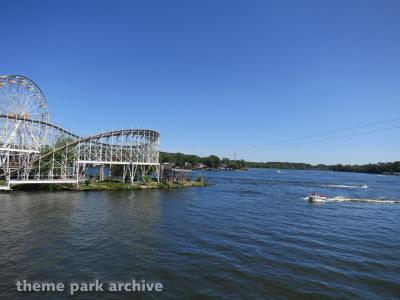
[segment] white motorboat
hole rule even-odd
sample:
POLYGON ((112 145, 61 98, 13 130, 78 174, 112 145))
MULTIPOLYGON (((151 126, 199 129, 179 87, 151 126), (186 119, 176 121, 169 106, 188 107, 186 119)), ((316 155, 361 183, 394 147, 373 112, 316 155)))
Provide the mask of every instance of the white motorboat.
POLYGON ((327 201, 327 197, 322 195, 319 195, 314 193, 309 196, 309 201, 312 202, 325 202, 327 201))

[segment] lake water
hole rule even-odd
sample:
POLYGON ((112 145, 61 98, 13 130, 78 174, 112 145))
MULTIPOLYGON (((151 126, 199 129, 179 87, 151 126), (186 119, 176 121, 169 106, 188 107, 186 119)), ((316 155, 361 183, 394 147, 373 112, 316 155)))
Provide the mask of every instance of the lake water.
POLYGON ((303 198, 313 191, 333 197, 340 196, 351 198, 400 200, 400 177, 312 171, 277 171, 260 169, 243 172, 202 172, 212 185, 206 187, 169 190, 138 191, 30 193, 17 192, 0 195, 0 299, 68 299, 68 293, 22 293, 16 291, 15 280, 58 282, 86 282, 97 279, 107 283, 113 281, 129 282, 133 279, 163 283, 163 291, 159 293, 79 293, 72 299, 131 299, 135 297, 156 299, 394 299, 400 297, 400 203, 387 204, 347 202, 332 202, 321 204, 311 204, 303 198), (367 189, 358 188, 364 184, 368 185, 367 189))

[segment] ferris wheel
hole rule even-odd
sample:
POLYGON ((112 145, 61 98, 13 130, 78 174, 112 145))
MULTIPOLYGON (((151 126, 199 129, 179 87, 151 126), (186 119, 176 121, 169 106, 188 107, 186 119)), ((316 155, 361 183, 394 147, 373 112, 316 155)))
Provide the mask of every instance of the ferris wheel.
POLYGON ((0 76, 0 111, 1 117, 0 130, 2 147, 7 147, 37 150, 43 145, 46 135, 47 127, 46 125, 49 121, 49 116, 47 102, 39 87, 32 81, 26 77, 17 75, 0 76))

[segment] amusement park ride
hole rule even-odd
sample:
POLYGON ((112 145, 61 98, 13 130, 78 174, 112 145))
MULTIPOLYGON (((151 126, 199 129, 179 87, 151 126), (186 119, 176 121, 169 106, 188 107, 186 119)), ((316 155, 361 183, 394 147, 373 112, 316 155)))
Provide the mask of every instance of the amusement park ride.
POLYGON ((133 182, 151 171, 155 173, 158 180, 160 179, 159 148, 159 133, 155 131, 146 129, 129 129, 105 132, 85 137, 78 136, 50 122, 47 102, 40 88, 31 80, 25 76, 13 75, 0 76, 0 189, 9 191, 14 185, 27 184, 74 184, 78 185, 88 177, 88 168, 95 167, 99 168, 100 180, 104 179, 104 169, 116 165, 121 165, 123 180, 133 182))

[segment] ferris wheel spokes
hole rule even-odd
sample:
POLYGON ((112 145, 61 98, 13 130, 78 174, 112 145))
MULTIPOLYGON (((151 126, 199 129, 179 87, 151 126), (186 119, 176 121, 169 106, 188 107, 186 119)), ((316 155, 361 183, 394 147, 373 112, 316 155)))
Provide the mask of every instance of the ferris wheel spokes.
POLYGON ((6 121, 0 122, 0 132, 4 133, 4 137, 0 142, 3 148, 7 147, 37 150, 44 144, 46 135, 47 127, 45 123, 49 122, 49 117, 46 99, 38 86, 32 81, 26 77, 17 75, 8 75, 4 76, 0 76, 0 113, 8 116, 6 121))

